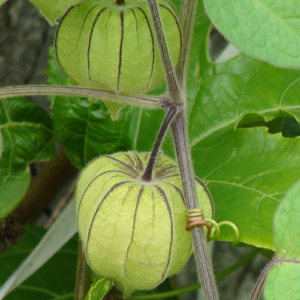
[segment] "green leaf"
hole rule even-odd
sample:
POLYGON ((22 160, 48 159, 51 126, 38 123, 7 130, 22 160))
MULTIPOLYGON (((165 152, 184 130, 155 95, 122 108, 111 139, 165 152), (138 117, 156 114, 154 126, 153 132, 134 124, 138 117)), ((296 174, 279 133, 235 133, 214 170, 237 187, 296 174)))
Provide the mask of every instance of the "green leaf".
MULTIPOLYGON (((78 242, 76 237, 69 242, 58 252, 40 269, 3 299, 8 300, 15 300, 19 299, 26 300, 45 300, 74 299, 74 295, 76 276, 77 252, 78 242)), ((43 236, 45 230, 35 226, 31 225, 26 227, 26 232, 18 245, 8 247, 6 251, 0 254, 0 263, 1 267, 0 278, 0 286, 26 257, 33 250, 35 246, 43 236)))
MULTIPOLYGON (((239 227, 242 242, 260 247, 274 249, 272 234, 272 220, 277 206, 288 190, 299 178, 297 171, 299 164, 298 154, 300 143, 299 139, 285 139, 279 134, 268 134, 264 128, 244 129, 236 129, 239 123, 243 118, 243 123, 250 123, 261 119, 268 121, 280 116, 291 116, 300 117, 298 112, 300 104, 296 95, 299 90, 298 82, 300 77, 300 72, 296 70, 287 70, 278 68, 244 55, 240 55, 226 62, 217 64, 212 62, 207 51, 207 42, 211 24, 200 6, 197 17, 202 25, 198 32, 200 68, 194 77, 198 80, 197 73, 200 78, 200 88, 194 101, 190 97, 188 106, 190 142, 196 175, 207 184, 215 203, 216 221, 228 220, 233 222, 239 227)), ((220 239, 224 241, 232 241, 234 236, 230 228, 222 227, 220 239)))
POLYGON ((300 19, 299 2, 296 0, 292 0, 288 2, 281 0, 246 0, 242 1, 236 0, 204 0, 207 12, 213 23, 224 36, 234 45, 242 51, 256 58, 267 61, 277 66, 283 67, 296 68, 300 68, 300 19))
POLYGON ((1 164, 1 160, 3 148, 3 144, 1 130, 0 133, 0 162, 1 164))
POLYGON ((122 115, 118 121, 112 121, 107 107, 103 102, 96 100, 80 98, 57 97, 53 109, 53 118, 54 130, 59 140, 65 148, 66 153, 71 161, 77 168, 82 169, 89 161, 102 154, 108 154, 119 151, 126 151, 132 147, 132 143, 128 133, 129 122, 130 118, 130 108, 124 109, 122 115))
POLYGON ((300 234, 300 217, 299 219, 300 211, 300 182, 298 182, 290 189, 285 197, 279 206, 274 218, 274 235, 275 245, 277 253, 276 258, 295 259, 299 259, 300 253, 300 242, 299 238, 300 234))
POLYGON ((85 0, 30 0, 31 3, 37 7, 42 15, 46 18, 50 25, 54 25, 58 23, 58 19, 65 13, 67 9, 74 5, 75 5, 84 1, 85 0))
POLYGON ((300 291, 299 279, 300 277, 300 264, 291 262, 281 262, 276 265, 271 269, 269 273, 265 284, 264 295, 266 300, 272 300, 293 299, 299 299, 300 291))
POLYGON ((8 0, 0 0, 0 6, 6 2, 8 0))
POLYGON ((288 192, 285 197, 281 202, 276 212, 274 219, 274 236, 276 252, 276 260, 272 263, 275 264, 269 272, 266 282, 264 291, 266 300, 281 299, 298 299, 300 292, 299 282, 300 272, 300 262, 298 261, 300 254, 300 242, 299 238, 300 232, 300 222, 299 218, 300 208, 300 182, 298 181, 288 192), (288 262, 283 260, 291 260, 288 262))
MULTIPOLYGON (((89 161, 102 154, 108 154, 119 151, 125 151, 133 147, 132 139, 129 133, 129 129, 131 118, 132 108, 128 107, 124 108, 120 114, 118 121, 113 121, 111 117, 110 112, 104 102, 86 98, 66 97, 56 96, 52 105, 53 112, 53 126, 57 137, 65 148, 66 153, 71 161, 77 168, 82 169, 89 161)), ((66 78, 60 69, 53 54, 53 49, 50 53, 49 67, 48 71, 50 84, 66 84, 66 78)))
MULTIPOLYGON (((228 220, 236 224, 240 230, 240 242, 274 250, 272 234, 272 219, 279 202, 283 198, 290 186, 299 179, 299 172, 300 162, 298 158, 300 149, 299 139, 285 139, 279 134, 268 134, 266 128, 234 129, 229 126, 221 132, 217 131, 197 144, 192 148, 192 154, 197 175, 206 183, 213 197, 215 206, 215 217, 217 221, 228 220)), ((223 227, 221 231, 221 239, 226 241, 233 240, 234 236, 230 228, 223 227)))
POLYGON ((16 208, 24 196, 28 188, 30 181, 30 173, 28 164, 37 161, 45 161, 53 158, 55 151, 54 144, 55 140, 53 132, 51 119, 43 109, 32 103, 28 99, 22 98, 14 98, 0 101, 0 129, 2 136, 3 148, 0 166, 0 219, 6 216, 16 208))
POLYGON ((289 70, 277 68, 243 55, 237 57, 224 63, 214 64, 203 58, 202 64, 210 66, 203 71, 201 87, 193 106, 190 116, 190 126, 189 126, 192 145, 216 131, 230 125, 234 126, 245 114, 249 114, 248 122, 257 121, 257 117, 263 118, 266 122, 280 116, 294 116, 300 119, 299 109, 300 105, 297 96, 300 86, 300 71, 294 70, 289 70))
POLYGON ((113 281, 109 278, 105 277, 101 277, 95 284, 93 284, 89 290, 89 291, 84 300, 100 300, 111 290, 113 285, 113 281))
POLYGON ((0 289, 0 300, 2 298, 21 284, 31 275, 42 266, 65 244, 72 238, 77 231, 76 215, 75 210, 75 199, 72 200, 62 212, 54 223, 51 227, 39 242, 32 250, 30 254, 22 263, 18 268, 8 279, 2 286, 0 289))

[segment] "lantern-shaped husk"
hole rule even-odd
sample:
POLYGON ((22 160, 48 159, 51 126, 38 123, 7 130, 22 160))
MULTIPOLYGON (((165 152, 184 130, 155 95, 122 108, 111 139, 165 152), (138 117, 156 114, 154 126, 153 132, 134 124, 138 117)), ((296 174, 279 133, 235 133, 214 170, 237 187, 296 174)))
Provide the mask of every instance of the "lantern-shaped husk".
MULTIPOLYGON (((165 77, 157 43, 148 7, 146 2, 132 0, 120 5, 111 1, 87 1, 71 8, 64 15, 58 27, 55 44, 58 62, 67 75, 80 85, 114 91, 123 94, 139 94, 145 91, 156 87, 164 81, 165 77)), ((163 0, 158 0, 158 5, 171 58, 174 66, 177 65, 181 51, 181 34, 175 10, 169 1, 163 0)))
MULTIPOLYGON (((76 198, 78 226, 88 263, 96 273, 113 278, 118 284, 120 289, 128 296, 135 290, 148 290, 154 288, 166 278, 178 272, 188 260, 192 250, 191 233, 185 230, 185 207, 178 167, 171 159, 163 155, 159 155, 153 173, 153 179, 149 182, 143 182, 141 178, 149 158, 149 153, 126 152, 128 153, 118 153, 108 156, 101 156, 92 161, 82 172, 78 182, 76 198)), ((196 180, 197 192, 206 217, 212 219, 212 207, 211 200, 207 191, 201 182, 196 180)))

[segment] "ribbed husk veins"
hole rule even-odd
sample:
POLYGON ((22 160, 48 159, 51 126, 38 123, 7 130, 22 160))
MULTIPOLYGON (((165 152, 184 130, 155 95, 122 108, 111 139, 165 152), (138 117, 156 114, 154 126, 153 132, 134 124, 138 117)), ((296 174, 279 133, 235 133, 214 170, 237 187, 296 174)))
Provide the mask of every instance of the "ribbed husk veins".
MULTIPOLYGON (((63 17, 58 28, 56 38, 56 49, 57 59, 61 67, 73 80, 81 85, 109 90, 125 94, 138 94, 155 87, 162 83, 165 78, 149 10, 146 2, 129 0, 122 6, 110 1, 87 1, 69 9, 63 17)), ((175 11, 171 4, 165 0, 159 0, 158 5, 168 46, 173 64, 177 66, 181 50, 181 35, 175 11)))
MULTIPOLYGON (((166 278, 179 271, 187 261, 191 253, 192 244, 190 232, 185 231, 185 207, 178 167, 171 159, 163 155, 159 155, 153 174, 153 180, 149 182, 143 182, 141 178, 149 158, 149 153, 126 152, 96 158, 82 171, 78 183, 76 197, 77 218, 80 236, 83 242, 88 263, 96 273, 113 278, 118 283, 119 287, 127 297, 135 290, 148 290, 154 288, 166 278)), ((212 204, 208 193, 201 182, 197 179, 197 192, 207 218, 212 218, 212 204)))

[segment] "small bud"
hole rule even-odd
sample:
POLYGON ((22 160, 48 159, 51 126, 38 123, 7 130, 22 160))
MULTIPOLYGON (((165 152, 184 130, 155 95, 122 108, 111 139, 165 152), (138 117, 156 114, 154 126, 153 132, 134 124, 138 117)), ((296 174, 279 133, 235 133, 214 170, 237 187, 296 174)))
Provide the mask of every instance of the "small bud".
MULTIPOLYGON (((134 290, 151 290, 168 277, 178 272, 187 261, 192 251, 191 233, 186 231, 185 210, 181 181, 178 168, 174 161, 160 153, 157 159, 151 181, 146 182, 141 179, 151 153, 126 152, 128 153, 118 153, 108 156, 101 156, 92 161, 82 172, 77 185, 76 200, 77 216, 79 231, 88 263, 96 273, 113 278, 127 298, 134 290)), ((212 218, 212 203, 208 193, 201 181, 196 179, 197 191, 205 217, 212 218)))

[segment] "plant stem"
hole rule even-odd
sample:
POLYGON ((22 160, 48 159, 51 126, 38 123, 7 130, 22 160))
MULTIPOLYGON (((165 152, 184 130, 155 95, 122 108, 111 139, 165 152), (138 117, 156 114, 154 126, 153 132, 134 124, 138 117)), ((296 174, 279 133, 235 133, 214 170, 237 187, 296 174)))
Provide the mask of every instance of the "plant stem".
POLYGON ((189 57, 192 39, 195 20, 196 12, 198 1, 196 0, 182 0, 181 4, 181 8, 179 17, 179 21, 181 26, 182 36, 182 49, 180 58, 176 68, 177 76, 179 82, 183 91, 186 92, 186 82, 189 59, 189 57))
POLYGON ((142 180, 149 182, 152 178, 152 174, 157 155, 162 142, 166 132, 173 118, 176 114, 178 109, 175 107, 171 107, 168 112, 161 127, 157 137, 153 148, 146 168, 142 177, 142 180))
POLYGON ((84 300, 85 297, 88 291, 89 286, 89 282, 90 270, 86 262, 85 254, 84 254, 82 242, 80 239, 79 241, 78 257, 77 270, 76 287, 75 292, 75 296, 74 300, 84 300))
MULTIPOLYGON (((201 288, 201 283, 196 283, 198 284, 190 285, 190 286, 175 290, 167 292, 159 293, 155 294, 139 295, 133 295, 130 300, 147 300, 162 299, 176 296, 196 290, 200 288, 201 288)), ((229 267, 224 270, 216 275, 216 280, 220 280, 234 271, 252 259, 255 255, 261 251, 261 249, 254 249, 248 254, 243 258, 229 267)))
MULTIPOLYGON (((187 209, 194 209, 199 208, 199 203, 196 190, 195 179, 188 138, 187 122, 186 117, 186 112, 184 109, 177 114, 171 126, 173 133, 177 159, 178 161, 187 209)), ((170 57, 157 5, 156 0, 147 0, 153 23, 160 52, 161 58, 163 63, 170 99, 173 104, 184 106, 186 102, 186 93, 183 94, 178 82, 170 57)), ((198 226, 193 228, 193 238, 196 260, 205 297, 209 300, 218 300, 219 298, 216 284, 213 272, 212 263, 208 252, 207 241, 203 227, 198 226)), ((190 23, 190 28, 184 32, 187 36, 183 39, 186 41, 184 52, 183 70, 186 68, 187 58, 189 52, 194 18, 190 23)), ((197 1, 195 0, 186 0, 190 9, 190 16, 194 14, 194 10, 197 4, 191 5, 189 1, 197 1)), ((181 79, 186 81, 186 77, 181 79)))
POLYGON ((171 100, 174 104, 182 104, 181 91, 177 79, 175 71, 172 64, 167 45, 160 17, 156 0, 147 0, 152 19, 161 56, 165 74, 167 83, 168 92, 170 96, 171 100))
POLYGON ((83 87, 67 86, 58 86, 36 85, 31 86, 18 86, 0 89, 0 99, 24 96, 56 95, 78 97, 86 97, 103 100, 109 100, 122 103, 127 104, 156 109, 162 107, 166 101, 168 101, 167 97, 159 97, 139 95, 129 96, 131 95, 123 95, 110 91, 103 90, 83 87))
MULTIPOLYGON (((195 178, 191 156, 188 140, 187 124, 186 119, 185 110, 177 115, 171 126, 173 134, 176 152, 185 196, 187 209, 194 209, 199 208, 199 203, 195 183, 195 178)), ((207 242, 204 230, 202 226, 197 226, 192 229, 195 253, 195 257, 205 297, 210 300, 215 300, 219 299, 217 288, 213 272, 212 264, 210 256, 208 252, 207 242)))

